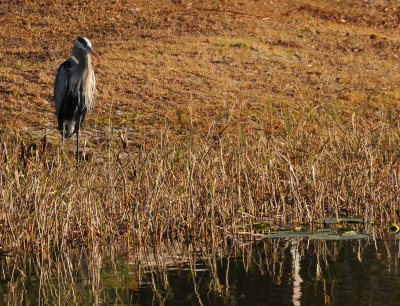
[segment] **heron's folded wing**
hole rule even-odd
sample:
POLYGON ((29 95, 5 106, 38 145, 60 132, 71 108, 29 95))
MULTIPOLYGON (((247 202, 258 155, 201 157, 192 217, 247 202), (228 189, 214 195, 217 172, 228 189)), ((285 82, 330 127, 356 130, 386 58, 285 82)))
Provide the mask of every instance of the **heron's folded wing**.
POLYGON ((70 56, 58 69, 57 74, 55 79, 54 88, 55 113, 57 117, 58 116, 63 103, 65 97, 67 93, 69 85, 69 80, 70 72, 73 66, 76 65, 76 61, 72 58, 70 56))

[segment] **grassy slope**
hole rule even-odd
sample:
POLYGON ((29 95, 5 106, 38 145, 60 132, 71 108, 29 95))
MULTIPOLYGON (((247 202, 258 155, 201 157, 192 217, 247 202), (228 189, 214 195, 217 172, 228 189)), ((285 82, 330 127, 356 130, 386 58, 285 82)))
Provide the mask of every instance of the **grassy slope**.
POLYGON ((211 2, 203 4, 181 5, 166 1, 153 1, 149 4, 127 1, 117 1, 99 6, 90 1, 62 4, 56 1, 44 1, 40 4, 28 1, 17 4, 11 2, 1 7, 1 70, 0 89, 2 93, 0 113, 2 127, 26 127, 30 131, 55 131, 55 120, 51 103, 55 66, 70 55, 73 38, 83 34, 90 38, 103 60, 95 65, 99 89, 96 109, 88 118, 85 129, 90 131, 107 128, 110 111, 115 126, 129 128, 131 137, 151 136, 154 129, 167 125, 178 134, 185 133, 189 124, 196 130, 207 131, 212 121, 220 122, 228 117, 253 123, 256 129, 276 124, 280 114, 273 105, 278 105, 284 112, 289 111, 303 115, 305 110, 320 104, 328 104, 338 111, 341 120, 348 120, 352 112, 372 120, 383 107, 390 107, 397 114, 399 74, 397 53, 400 45, 396 30, 398 19, 397 9, 390 6, 390 2, 373 1, 371 6, 350 1, 318 1, 309 5, 307 1, 286 1, 282 4, 233 1, 232 5, 211 2), (269 18, 262 21, 242 13, 269 18))

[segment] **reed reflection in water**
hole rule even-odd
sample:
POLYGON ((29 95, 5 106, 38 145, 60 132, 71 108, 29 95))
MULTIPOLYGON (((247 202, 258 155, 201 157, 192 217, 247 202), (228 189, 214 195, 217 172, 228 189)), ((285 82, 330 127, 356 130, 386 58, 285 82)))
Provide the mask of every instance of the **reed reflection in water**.
POLYGON ((0 261, 0 304, 52 304, 59 305, 84 304, 189 305, 270 305, 373 304, 396 305, 400 303, 400 295, 399 246, 394 239, 376 240, 371 239, 352 241, 318 241, 306 238, 274 239, 253 243, 237 245, 222 249, 204 249, 192 245, 184 247, 161 246, 150 250, 137 249, 121 255, 121 251, 116 248, 101 250, 75 249, 70 252, 51 256, 47 258, 38 256, 3 256, 0 261))

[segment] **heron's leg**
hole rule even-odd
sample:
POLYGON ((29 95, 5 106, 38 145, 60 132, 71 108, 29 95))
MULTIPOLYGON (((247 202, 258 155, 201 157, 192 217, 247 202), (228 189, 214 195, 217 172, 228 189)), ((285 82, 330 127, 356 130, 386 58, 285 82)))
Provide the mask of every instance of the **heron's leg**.
POLYGON ((77 129, 76 132, 77 141, 76 148, 76 163, 78 166, 79 162, 79 130, 80 126, 79 121, 78 121, 76 129, 77 129))
POLYGON ((76 151, 76 163, 78 166, 79 162, 79 128, 76 133, 77 138, 76 151))
POLYGON ((65 129, 63 129, 62 132, 62 153, 64 153, 64 143, 65 133, 65 129))
POLYGON ((63 123, 62 127, 61 140, 62 150, 61 155, 62 153, 61 157, 63 161, 64 158, 64 147, 65 131, 65 126, 63 123))

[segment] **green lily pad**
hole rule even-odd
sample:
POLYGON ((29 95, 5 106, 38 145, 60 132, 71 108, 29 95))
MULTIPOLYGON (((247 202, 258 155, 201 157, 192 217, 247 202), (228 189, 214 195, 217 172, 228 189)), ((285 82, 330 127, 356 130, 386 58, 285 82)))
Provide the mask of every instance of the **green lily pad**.
POLYGON ((358 224, 362 224, 364 223, 364 219, 362 218, 339 218, 338 222, 341 223, 358 224))
POLYGON ((354 231, 354 228, 350 227, 346 227, 340 226, 342 227, 339 227, 335 230, 339 233, 343 233, 351 231, 354 231))
MULTIPOLYGON (((276 232, 263 236, 264 239, 288 238, 309 237, 313 239, 320 240, 349 240, 362 239, 370 237, 370 234, 364 234, 358 233, 354 230, 344 231, 340 231, 338 232, 332 229, 319 229, 313 233, 310 231, 280 231, 276 232)), ((400 240, 400 234, 398 238, 400 240)))
POLYGON ((266 239, 281 238, 289 238, 306 237, 310 236, 311 232, 312 231, 280 231, 272 233, 271 233, 264 236, 262 237, 266 239))
POLYGON ((392 224, 390 228, 391 231, 395 233, 399 232, 400 228, 397 224, 392 224))
POLYGON ((354 231, 347 231, 345 232, 340 236, 344 237, 358 235, 358 233, 354 231))
POLYGON ((311 234, 316 235, 325 235, 333 233, 337 233, 332 229, 330 228, 325 228, 323 229, 317 229, 311 234))
POLYGON ((248 224, 244 224, 246 225, 236 225, 236 229, 241 230, 250 228, 250 225, 248 224))
POLYGON ((312 239, 319 240, 354 240, 367 238, 371 236, 372 235, 366 234, 358 233, 352 230, 353 231, 348 231, 341 234, 334 231, 330 232, 320 233, 316 233, 310 236, 312 239))
POLYGON ((362 218, 325 218, 323 221, 323 223, 328 224, 341 224, 345 223, 354 224, 362 224, 364 223, 364 219, 362 218))
POLYGON ((269 220, 260 220, 262 221, 258 221, 251 224, 237 225, 236 228, 241 230, 246 229, 254 228, 255 229, 261 230, 272 227, 273 226, 271 221, 269 220))
POLYGON ((253 223, 253 228, 258 229, 264 229, 268 227, 271 227, 271 223, 268 221, 261 221, 259 222, 253 223))

